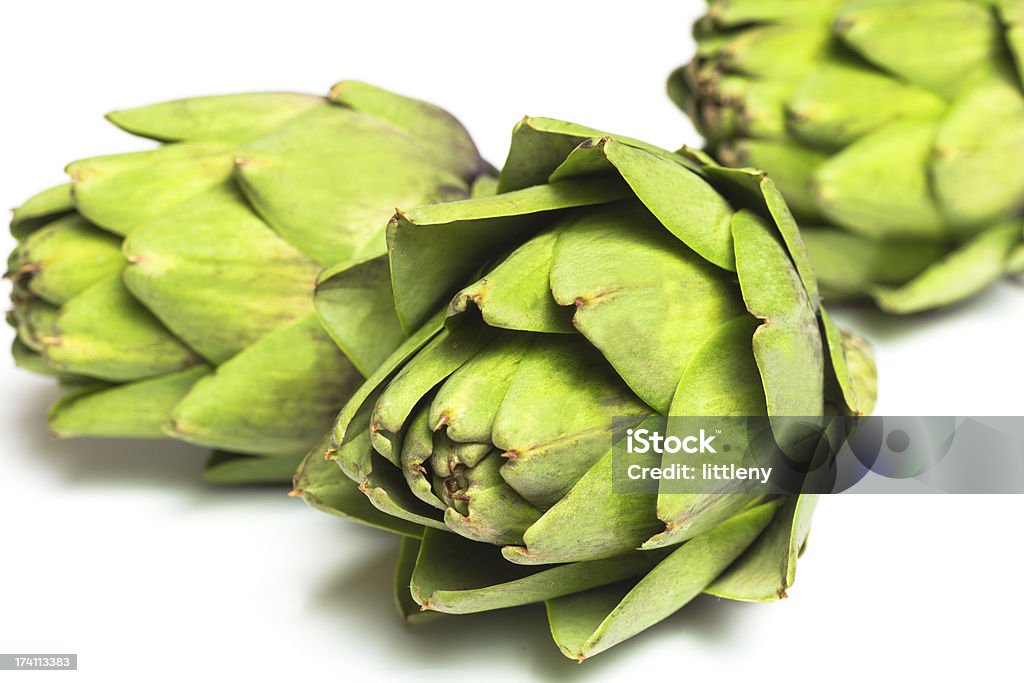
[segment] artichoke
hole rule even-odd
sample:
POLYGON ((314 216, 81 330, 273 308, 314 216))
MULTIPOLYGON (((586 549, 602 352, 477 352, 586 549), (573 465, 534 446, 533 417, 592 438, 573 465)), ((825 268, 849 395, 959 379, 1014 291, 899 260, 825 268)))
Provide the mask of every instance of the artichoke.
MULTIPOLYGON (((18 330, 13 353, 20 366, 59 377, 68 389, 48 414, 53 431, 60 436, 173 437, 216 449, 206 475, 217 482, 286 481, 358 385, 403 339, 397 319, 357 320, 361 333, 341 351, 324 329, 315 310, 313 295, 319 271, 342 262, 371 262, 386 251, 384 227, 395 208, 469 196, 471 183, 486 169, 467 133, 453 117, 432 105, 357 82, 341 82, 325 97, 290 93, 256 93, 187 99, 111 113, 108 118, 122 129, 163 143, 150 151, 84 159, 68 165, 71 182, 38 194, 15 211, 11 230, 19 242, 8 262, 14 308, 9 318, 18 330)), ((352 315, 373 292, 373 282, 366 278, 347 293, 352 315)))
MULTIPOLYGON (((381 301, 382 310, 395 310, 409 337, 368 379, 342 411, 332 432, 311 452, 296 475, 293 494, 322 510, 401 535, 396 585, 398 609, 410 619, 424 611, 463 614, 545 601, 552 635, 565 656, 583 661, 667 617, 701 592, 737 600, 774 601, 787 593, 815 503, 813 496, 622 494, 611 489, 612 422, 634 424, 656 415, 857 415, 872 409, 875 371, 863 343, 839 331, 819 304, 818 289, 794 220, 772 182, 761 172, 721 168, 699 153, 672 154, 636 141, 553 120, 527 118, 516 129, 496 194, 398 212, 387 229, 393 298, 381 301)), ((355 276, 341 268, 325 276, 321 293, 355 276)))
POLYGON ((948 305, 972 296, 1007 273, 1024 269, 1024 251, 1021 247, 1024 202, 1024 94, 1021 77, 1024 72, 1024 2, 1014 0, 709 0, 709 12, 695 27, 698 55, 670 77, 669 94, 689 114, 706 139, 710 153, 725 165, 765 168, 791 204, 826 295, 839 298, 871 298, 888 313, 910 313, 948 305))

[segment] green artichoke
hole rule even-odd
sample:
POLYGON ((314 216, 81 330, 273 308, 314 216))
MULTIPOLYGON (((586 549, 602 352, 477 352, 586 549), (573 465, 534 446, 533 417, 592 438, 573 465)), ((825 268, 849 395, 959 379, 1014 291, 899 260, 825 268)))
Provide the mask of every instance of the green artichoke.
POLYGON ((754 166, 767 170, 794 209, 825 293, 832 298, 872 298, 885 312, 908 313, 944 306, 970 297, 1007 273, 1024 269, 1024 250, 1021 246, 1024 206, 1024 97, 1021 76, 1024 71, 1024 1, 1012 0, 709 0, 709 12, 695 27, 698 55, 669 79, 669 94, 689 114, 706 139, 710 153, 727 166, 754 166))
MULTIPOLYGON (((399 212, 387 229, 394 298, 381 301, 383 311, 396 310, 409 338, 365 383, 342 411, 332 433, 308 456, 296 476, 294 492, 314 507, 402 535, 396 583, 398 607, 407 618, 426 611, 462 614, 545 601, 553 638, 566 656, 583 660, 662 620, 701 592, 738 600, 771 601, 786 595, 815 503, 813 496, 621 494, 611 492, 612 419, 636 423, 657 415, 856 415, 872 409, 875 371, 863 343, 838 331, 820 305, 817 286, 792 216, 771 181, 761 172, 721 168, 699 153, 672 154, 639 142, 547 119, 526 119, 516 128, 497 194, 399 212)), ((344 269, 325 276, 322 293, 352 276, 344 269)))
MULTIPOLYGON (((206 474, 212 481, 286 481, 362 380, 403 340, 397 320, 357 320, 359 335, 342 353, 324 329, 314 308, 313 294, 319 271, 340 262, 369 261, 386 251, 384 227, 395 208, 469 196, 471 183, 486 169, 467 133, 453 117, 432 105, 357 82, 341 82, 325 97, 287 93, 242 94, 181 100, 113 113, 107 117, 123 130, 164 143, 154 150, 85 159, 68 165, 71 182, 36 195, 15 211, 11 230, 19 241, 7 264, 13 285, 14 356, 23 367, 57 376, 70 388, 49 413, 51 427, 58 436, 172 437, 217 449, 206 474)), ((347 293, 354 316, 374 286, 367 279, 347 293)))

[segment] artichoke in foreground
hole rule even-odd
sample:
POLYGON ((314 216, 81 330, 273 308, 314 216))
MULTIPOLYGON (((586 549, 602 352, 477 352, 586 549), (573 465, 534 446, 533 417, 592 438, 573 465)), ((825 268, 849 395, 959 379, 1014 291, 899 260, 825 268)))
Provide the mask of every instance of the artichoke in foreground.
MULTIPOLYGON (((8 261, 14 307, 9 319, 18 328, 13 354, 22 367, 57 376, 69 389, 49 413, 51 427, 58 436, 173 437, 216 449, 206 476, 217 482, 287 481, 305 452, 317 441, 357 386, 403 340, 397 321, 360 322, 360 334, 342 353, 323 327, 314 308, 313 294, 319 271, 340 262, 371 261, 386 251, 384 226, 396 207, 469 196, 470 184, 486 169, 467 133, 453 117, 432 105, 357 82, 341 82, 326 97, 288 93, 259 93, 185 99, 110 114, 108 118, 122 129, 163 143, 154 150, 80 160, 67 167, 72 182, 38 194, 15 211, 11 230, 19 242, 8 261)), ((355 312, 374 287, 365 280, 346 293, 355 312)))
MULTIPOLYGON (((820 305, 817 286, 794 221, 771 181, 760 172, 722 168, 701 155, 677 156, 635 141, 552 120, 527 118, 516 129, 496 195, 423 207, 396 215, 387 232, 394 295, 381 306, 396 311, 410 337, 364 384, 340 414, 334 430, 306 459, 295 478, 295 491, 314 507, 401 535, 396 604, 409 619, 423 611, 461 614, 545 602, 553 638, 566 656, 583 661, 658 622, 702 592, 736 600, 777 601, 790 586, 815 503, 814 496, 627 494, 612 492, 612 420, 634 424, 656 415, 854 415, 869 412, 874 401, 874 368, 864 346, 837 329, 820 305)), ((343 269, 326 277, 323 289, 350 276, 343 269)))
POLYGON ((948 305, 972 296, 1007 273, 1024 269, 1022 230, 1024 208, 1024 91, 1021 79, 1024 69, 1024 3, 1016 0, 709 0, 709 12, 694 28, 699 50, 694 60, 671 76, 668 90, 706 138, 711 155, 726 165, 765 168, 788 200, 799 221, 824 291, 829 297, 872 298, 885 312, 909 313, 948 305))

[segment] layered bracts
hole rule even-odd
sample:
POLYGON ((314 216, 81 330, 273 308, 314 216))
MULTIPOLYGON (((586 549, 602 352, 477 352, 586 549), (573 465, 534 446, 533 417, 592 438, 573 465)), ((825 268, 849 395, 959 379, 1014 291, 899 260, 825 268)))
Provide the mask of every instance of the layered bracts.
MULTIPOLYGON (((814 498, 803 496, 624 494, 611 491, 612 420, 635 423, 657 415, 819 415, 867 413, 874 400, 874 369, 861 343, 848 344, 819 304, 818 289, 794 220, 774 185, 760 172, 722 168, 698 154, 676 155, 631 140, 552 120, 526 119, 517 128, 496 195, 412 209, 393 218, 388 233, 392 296, 380 301, 382 314, 395 311, 408 340, 378 368, 343 410, 331 435, 309 455, 296 478, 296 493, 318 508, 395 532, 403 537, 396 584, 398 606, 409 617, 424 611, 468 613, 545 601, 553 637, 566 656, 583 660, 660 621, 702 592, 739 600, 770 601, 785 596, 807 534, 814 498)), ((343 289, 350 272, 341 270, 326 276, 321 293, 343 289)), ((318 303, 326 320, 334 303, 322 296, 318 303)), ((332 329, 342 346, 354 330, 332 329)))
POLYGON ((321 268, 385 253, 384 226, 396 207, 469 196, 470 184, 485 168, 466 132, 449 114, 431 105, 356 82, 342 82, 326 97, 286 93, 243 94, 174 101, 108 115, 122 129, 163 143, 154 150, 80 160, 67 167, 72 182, 37 195, 15 211, 12 229, 19 242, 7 265, 14 283, 12 323, 19 329, 13 352, 20 366, 59 377, 69 390, 50 411, 51 428, 59 436, 173 437, 218 449, 207 475, 214 481, 287 480, 302 456, 319 437, 366 374, 402 340, 365 326, 360 339, 376 353, 347 357, 325 332, 314 309, 313 292, 321 268))
POLYGON ((670 79, 670 93, 706 137, 709 152, 724 164, 765 168, 794 208, 825 293, 831 297, 870 297, 887 312, 908 313, 947 305, 972 296, 1008 272, 1023 270, 1022 225, 1024 206, 1024 96, 1022 81, 1024 3, 1017 0, 710 0, 708 14, 697 26, 698 55, 670 79))

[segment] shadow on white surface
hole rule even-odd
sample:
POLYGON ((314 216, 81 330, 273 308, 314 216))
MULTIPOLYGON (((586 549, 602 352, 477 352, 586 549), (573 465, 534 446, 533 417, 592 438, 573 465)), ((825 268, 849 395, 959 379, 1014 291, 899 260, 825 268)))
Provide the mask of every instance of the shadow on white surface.
POLYGON ((758 607, 701 596, 672 616, 639 636, 579 664, 563 656, 551 639, 543 605, 534 605, 485 613, 462 615, 439 615, 423 623, 407 624, 397 614, 392 601, 393 568, 397 553, 397 542, 392 552, 379 552, 347 565, 345 571, 326 577, 319 586, 310 586, 307 609, 316 619, 334 627, 338 633, 329 638, 343 644, 351 638, 353 628, 373 634, 382 651, 361 653, 371 661, 389 652, 401 655, 404 669, 409 661, 421 662, 416 672, 452 672, 460 675, 505 661, 509 669, 530 672, 534 678, 553 681, 581 680, 619 669, 647 647, 656 646, 657 641, 684 643, 690 648, 708 645, 728 651, 742 645, 734 641, 745 630, 739 627, 745 612, 758 607))
POLYGON ((19 400, 7 408, 21 445, 10 453, 15 470, 39 472, 70 494, 77 488, 90 495, 124 491, 129 496, 116 498, 134 506, 151 491, 163 491, 178 503, 170 508, 156 506, 159 521, 165 513, 173 524, 146 529, 167 548, 191 548, 195 542, 212 554, 208 577, 219 583, 230 580, 238 568, 231 557, 222 557, 200 543, 205 532, 220 533, 241 516, 258 529, 218 540, 216 552, 251 557, 258 545, 278 557, 291 541, 302 542, 282 554, 290 556, 274 565, 275 578, 253 577, 254 590, 266 590, 264 579, 298 587, 302 621, 294 640, 301 642, 327 641, 342 649, 330 658, 353 657, 395 673, 410 672, 440 671, 462 675, 474 665, 491 668, 502 661, 505 675, 550 680, 576 680, 613 677, 643 653, 663 648, 683 652, 706 648, 726 652, 741 646, 751 631, 741 625, 754 607, 703 596, 643 634, 579 665, 563 656, 551 640, 543 605, 472 615, 441 615, 425 623, 404 624, 393 606, 393 571, 398 543, 384 534, 340 520, 331 520, 284 496, 284 490, 271 487, 230 489, 207 487, 200 478, 207 450, 168 440, 53 439, 46 423, 46 410, 60 392, 54 383, 38 378, 25 378, 18 390, 19 400), (323 534, 322 522, 338 524, 337 533, 323 534), (189 525, 203 516, 203 533, 189 525), (349 644, 358 648, 358 653, 343 652, 349 644))

